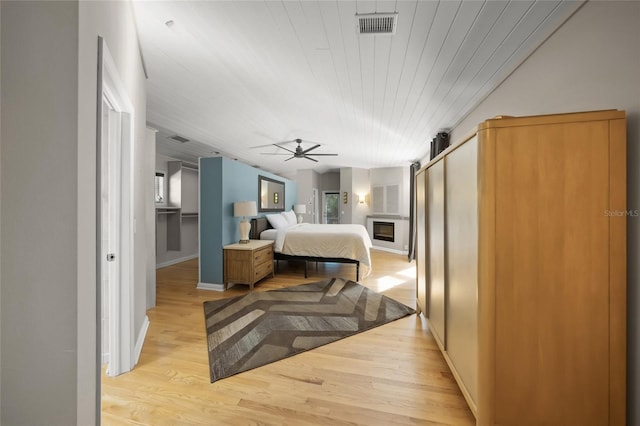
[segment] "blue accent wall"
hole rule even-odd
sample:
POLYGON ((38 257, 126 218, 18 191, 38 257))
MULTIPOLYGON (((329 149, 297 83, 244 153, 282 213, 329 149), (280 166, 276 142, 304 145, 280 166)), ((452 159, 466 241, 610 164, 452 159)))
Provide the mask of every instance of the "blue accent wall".
MULTIPOLYGON (((238 226, 241 219, 233 216, 233 203, 237 201, 259 201, 258 194, 258 176, 260 175, 285 182, 285 205, 288 211, 297 201, 297 187, 295 182, 236 161, 222 157, 202 158, 200 162, 200 278, 201 283, 223 284, 223 246, 240 241, 238 226)), ((265 214, 257 212, 260 217, 265 214)))

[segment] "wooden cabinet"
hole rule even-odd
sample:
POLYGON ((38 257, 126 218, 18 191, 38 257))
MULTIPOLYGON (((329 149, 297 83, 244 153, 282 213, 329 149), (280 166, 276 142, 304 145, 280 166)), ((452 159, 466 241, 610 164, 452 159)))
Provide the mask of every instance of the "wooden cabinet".
POLYGON ((224 282, 226 290, 229 283, 235 283, 248 284, 252 291, 255 283, 268 275, 273 276, 273 241, 261 240, 251 240, 246 244, 242 244, 238 243, 224 246, 224 282))
POLYGON ((483 122, 470 134, 434 159, 416 174, 417 206, 417 239, 418 303, 462 391, 476 417, 478 425, 625 425, 626 402, 626 120, 624 111, 597 111, 593 112, 529 117, 502 117, 483 122))

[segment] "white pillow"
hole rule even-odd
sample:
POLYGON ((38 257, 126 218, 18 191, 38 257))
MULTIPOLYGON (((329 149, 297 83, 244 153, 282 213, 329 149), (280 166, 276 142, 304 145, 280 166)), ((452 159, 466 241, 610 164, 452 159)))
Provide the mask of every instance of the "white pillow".
POLYGON ((275 229, 283 229, 288 227, 289 225, 285 217, 280 214, 267 214, 266 217, 271 226, 275 229))
POLYGON ((297 223, 297 218, 295 213, 291 210, 290 211, 286 211, 281 213, 281 214, 286 220, 289 226, 296 225, 297 223))

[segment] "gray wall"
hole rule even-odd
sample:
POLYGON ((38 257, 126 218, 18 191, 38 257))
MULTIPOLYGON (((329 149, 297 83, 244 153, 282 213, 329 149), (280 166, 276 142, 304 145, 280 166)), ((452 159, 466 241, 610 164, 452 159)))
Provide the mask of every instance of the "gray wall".
POLYGON ((320 175, 320 191, 339 191, 340 185, 340 172, 327 172, 320 175))
MULTIPOLYGON (((2 214, 1 216, 2 208, 2 189, 2 166, 1 168, 2 161, 1 148, 2 144, 1 140, 2 130, 1 123, 2 121, 0 113, 0 244, 2 240, 1 224, 2 222, 2 214)), ((0 263, 0 377, 1 379, 2 353, 2 338, 1 327, 2 309, 1 310, 2 303, 1 292, 2 286, 2 275, 1 260, 0 263)), ((0 95, 2 92, 1 87, 2 65, 2 47, 2 31, 0 31, 0 95)), ((1 419, 2 407, 2 382, 0 378, 0 425, 2 421, 1 419)), ((2 9, 0 6, 0 24, 2 20, 2 9)), ((1 249, 0 247, 0 259, 2 258, 1 249)))
MULTIPOLYGON (((308 169, 308 170, 297 170, 295 180, 297 188, 297 199, 300 204, 306 204, 306 213, 302 215, 303 217, 303 222, 308 223, 312 223, 312 210, 313 188, 319 189, 319 203, 321 203, 321 191, 319 188, 319 184, 321 175, 312 170, 308 169)), ((319 216, 318 220, 321 224, 322 209, 320 205, 319 210, 319 216)), ((291 202, 286 205, 287 210, 291 209, 291 202)))
MULTIPOLYGON (((19 2, 3 1, 1 5, 2 111, 0 179, 2 183, 0 265, 1 406, 0 423, 7 425, 50 425, 95 424, 99 406, 96 401, 99 376, 96 360, 97 337, 96 328, 96 172, 97 36, 105 38, 136 111, 134 129, 133 158, 139 159, 145 156, 145 86, 130 3, 124 2, 19 2)), ((145 176, 153 172, 134 166, 134 215, 137 231, 134 237, 134 327, 139 330, 145 315, 146 272, 149 264, 145 218, 153 203, 152 192, 145 194, 145 176)))
POLYGON ((298 170, 295 179, 298 189, 298 197, 299 203, 303 203, 307 205, 307 213, 303 215, 303 221, 310 224, 312 221, 311 207, 312 207, 313 188, 318 189, 318 223, 323 223, 322 191, 340 191, 340 172, 332 172, 318 173, 312 170, 298 170))
POLYGON ((319 175, 318 201, 319 203, 318 214, 318 223, 324 223, 325 218, 324 215, 323 196, 323 192, 327 191, 338 192, 340 191, 340 172, 326 172, 319 175))
POLYGON ((78 5, 74 2, 55 4, 25 2, 21 4, 2 1, 2 38, 2 184, 1 298, 2 358, 2 411, 0 421, 6 425, 35 424, 72 424, 76 423, 77 289, 78 277, 77 190, 78 96, 77 78, 78 68, 78 5))
MULTIPOLYGON (((452 131, 452 140, 457 140, 481 121, 497 115, 527 115, 605 109, 619 109, 627 111, 628 123, 628 209, 640 209, 640 2, 607 2, 588 2, 535 52, 477 108, 452 131)), ((640 424, 640 308, 640 218, 628 217, 628 425, 640 424)), ((598 321, 597 313, 594 313, 594 321, 598 321)))
POLYGON ((362 193, 367 194, 370 190, 369 170, 356 168, 340 168, 340 202, 339 206, 340 214, 340 223, 347 223, 360 224, 366 227, 366 217, 369 213, 370 209, 367 204, 359 204, 357 198, 357 194, 362 193), (346 205, 343 201, 344 192, 348 192, 348 197, 346 205))

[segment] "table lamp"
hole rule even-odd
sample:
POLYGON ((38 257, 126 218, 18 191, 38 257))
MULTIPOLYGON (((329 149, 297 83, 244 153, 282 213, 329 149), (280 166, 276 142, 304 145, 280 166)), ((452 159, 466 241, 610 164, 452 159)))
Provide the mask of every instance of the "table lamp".
POLYGON ((296 204, 293 209, 295 213, 298 214, 297 219, 298 223, 302 223, 303 219, 302 214, 305 214, 306 212, 306 205, 304 204, 296 204))
POLYGON ((257 215, 257 207, 255 201, 242 201, 234 203, 234 217, 242 217, 239 226, 240 235, 240 239, 239 243, 244 244, 249 243, 249 234, 251 227, 250 223, 245 218, 257 215))

